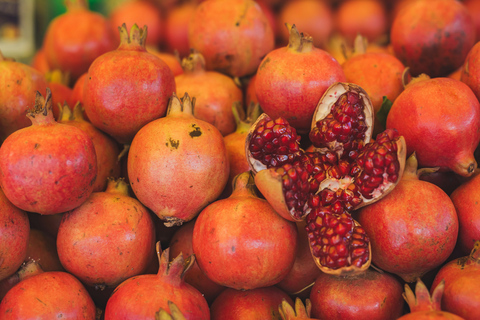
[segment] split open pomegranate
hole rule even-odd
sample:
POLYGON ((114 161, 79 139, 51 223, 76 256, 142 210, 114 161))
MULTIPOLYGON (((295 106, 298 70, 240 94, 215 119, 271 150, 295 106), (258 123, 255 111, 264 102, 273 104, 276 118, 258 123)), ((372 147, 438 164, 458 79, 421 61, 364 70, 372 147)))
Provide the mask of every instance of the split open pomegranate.
POLYGON ((371 261, 370 241, 364 229, 351 216, 351 211, 379 200, 394 188, 404 171, 406 156, 406 148, 405 141, 394 128, 378 134, 375 141, 371 140, 374 118, 372 104, 366 92, 360 87, 354 84, 338 82, 331 85, 319 101, 312 122, 309 138, 314 147, 312 152, 303 151, 300 146, 300 137, 284 118, 272 119, 266 114, 262 114, 253 126, 246 140, 246 152, 250 167, 255 176, 255 183, 260 191, 280 215, 289 220, 295 221, 306 220, 306 228, 312 254, 319 268, 326 273, 341 274, 360 272, 368 268, 371 261))

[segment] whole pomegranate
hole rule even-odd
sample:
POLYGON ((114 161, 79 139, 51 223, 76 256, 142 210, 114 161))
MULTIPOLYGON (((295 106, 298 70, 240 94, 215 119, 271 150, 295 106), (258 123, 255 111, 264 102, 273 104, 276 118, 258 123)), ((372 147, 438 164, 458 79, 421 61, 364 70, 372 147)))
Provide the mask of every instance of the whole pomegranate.
POLYGON ((429 293, 428 289, 422 281, 418 278, 415 288, 415 292, 414 294, 409 285, 405 283, 405 288, 404 297, 410 308, 410 313, 406 314, 396 320, 466 320, 459 316, 441 309, 441 301, 444 290, 445 282, 443 281, 439 283, 436 287, 432 288, 432 294, 429 293))
POLYGON ((417 76, 424 73, 432 77, 439 77, 446 76, 460 67, 463 63, 469 51, 475 43, 475 26, 472 18, 466 7, 461 1, 451 0, 439 0, 435 1, 425 0, 407 2, 396 14, 392 23, 390 33, 390 41, 395 54, 410 70, 413 76, 417 76))
POLYGON ((292 299, 284 292, 280 289, 274 286, 266 287, 248 290, 238 290, 230 288, 225 289, 215 300, 211 305, 211 320, 221 320, 225 319, 234 320, 242 320, 247 319, 252 320, 275 319, 280 319, 279 307, 284 299, 288 304, 293 304, 292 299))
POLYGON ((190 47, 199 51, 205 58, 207 70, 215 70, 234 77, 241 77, 254 74, 264 56, 274 48, 274 34, 267 18, 258 4, 252 0, 233 0, 229 1, 217 0, 206 0, 198 5, 189 24, 189 34, 188 38, 190 47))
POLYGON ((7 198, 16 206, 26 211, 44 214, 52 214, 61 213, 76 208, 86 200, 92 192, 97 173, 97 163, 95 150, 92 140, 85 132, 75 127, 58 123, 53 118, 51 102, 51 93, 48 87, 45 98, 37 91, 35 106, 27 115, 32 122, 31 126, 16 131, 8 137, 0 148, 0 185, 7 198))
POLYGON ((480 53, 480 42, 477 42, 471 49, 468 54, 462 66, 460 76, 460 81, 468 85, 472 90, 478 99, 480 100, 480 65, 479 61, 480 53))
POLYGON ((98 128, 110 135, 122 144, 129 144, 140 128, 152 121, 165 115, 167 108, 168 101, 175 91, 175 80, 172 72, 165 62, 146 50, 145 43, 147 36, 147 26, 141 29, 135 24, 128 31, 124 23, 119 29, 121 42, 118 48, 102 55, 93 61, 88 71, 84 91, 84 108, 90 122, 98 128))
POLYGON ((266 200, 257 197, 253 188, 253 178, 249 172, 244 172, 236 177, 234 181, 234 189, 232 195, 226 199, 216 201, 206 207, 199 215, 195 223, 192 241, 193 250, 200 268, 208 278, 221 285, 239 290, 244 290, 270 286, 274 285, 279 282, 288 274, 294 263, 297 246, 297 230, 295 224, 280 217, 266 200))
POLYGON ((47 62, 51 69, 59 69, 63 72, 67 72, 71 75, 71 80, 74 81, 81 75, 87 71, 91 63, 99 56, 116 48, 117 44, 115 40, 115 35, 112 30, 107 19, 99 13, 89 10, 86 0, 67 0, 65 3, 67 7, 67 12, 59 15, 50 21, 43 38, 43 48, 47 62))
POLYGON ((480 298, 480 293, 478 290, 480 283, 480 241, 476 241, 469 256, 462 257, 449 262, 438 271, 432 284, 432 288, 437 287, 441 281, 445 281, 445 287, 441 302, 441 309, 456 314, 468 320, 480 319, 480 312, 478 305, 480 298))
POLYGON ((30 227, 27 213, 13 205, 7 198, 0 187, 0 273, 0 281, 8 277, 17 271, 17 270, 24 261, 27 255, 30 227))
POLYGON ((402 283, 395 277, 387 273, 374 270, 370 268, 364 272, 353 276, 340 277, 323 273, 318 276, 313 287, 310 295, 310 299, 312 303, 312 315, 317 318, 321 319, 338 320, 359 320, 363 319, 368 320, 395 320, 402 315, 404 302, 402 296, 403 290, 402 283))
POLYGON ((336 82, 345 81, 345 76, 340 65, 329 53, 313 46, 313 40, 311 36, 300 33, 295 25, 287 25, 290 36, 288 46, 276 49, 268 53, 264 58, 257 71, 255 79, 255 91, 258 101, 264 112, 274 119, 281 117, 288 121, 288 123, 301 133, 309 132, 315 109, 319 100, 329 86, 336 82))
POLYGON ((202 294, 196 289, 184 281, 184 275, 193 264, 195 260, 194 255, 186 260, 181 253, 170 262, 169 253, 169 247, 161 254, 160 244, 158 241, 156 248, 160 266, 157 274, 145 274, 132 277, 121 283, 114 291, 108 301, 105 309, 104 320, 127 320, 134 319, 143 320, 152 319, 157 311, 161 308, 168 308, 169 301, 173 302, 183 314, 186 320, 195 320, 210 319, 210 312, 208 304, 202 294))
POLYGON ((127 165, 130 184, 137 198, 170 226, 179 225, 196 217, 203 208, 218 197, 223 190, 228 179, 229 169, 228 157, 222 135, 215 126, 193 117, 193 102, 187 94, 180 100, 175 94, 170 100, 167 116, 148 123, 137 133, 130 146, 127 165))
POLYGON ((26 115, 28 110, 35 102, 36 91, 45 92, 48 84, 43 74, 27 65, 4 57, 0 50, 0 73, 2 76, 2 90, 0 90, 0 145, 10 134, 19 129, 29 126, 31 122, 26 115))
POLYGON ((382 270, 399 275, 405 282, 414 282, 419 277, 441 265, 452 253, 456 243, 458 232, 458 220, 454 205, 446 193, 434 184, 418 179, 417 163, 415 155, 411 155, 408 160, 402 179, 392 191, 380 201, 360 209, 357 218, 370 237, 372 248, 372 263, 382 270))
POLYGON ((0 303, 0 318, 5 320, 32 319, 75 319, 96 320, 96 308, 92 299, 80 281, 72 275, 66 272, 56 271, 49 272, 43 272, 25 279, 9 290, 0 303))
POLYGON ((182 60, 183 73, 175 77, 176 88, 178 93, 188 92, 190 96, 195 97, 195 106, 193 111, 195 118, 205 121, 213 125, 225 136, 235 131, 236 125, 232 110, 232 104, 237 101, 243 104, 243 93, 231 77, 225 75, 215 71, 207 71, 205 68, 205 60, 202 54, 192 48, 190 55, 182 60))
POLYGON ((109 179, 106 191, 93 193, 82 205, 71 211, 64 213, 57 235, 57 248, 60 261, 67 271, 71 273, 87 285, 101 289, 105 287, 115 287, 130 277, 144 273, 152 261, 155 243, 155 231, 153 222, 149 212, 138 200, 129 196, 127 183, 120 179, 109 179))
POLYGON ((443 170, 449 170, 463 176, 471 176, 477 167, 473 153, 480 141, 480 104, 470 88, 460 81, 448 78, 433 78, 423 75, 412 80, 394 102, 388 114, 386 124, 387 128, 395 128, 405 137, 408 154, 416 153, 420 167, 439 167, 443 170))

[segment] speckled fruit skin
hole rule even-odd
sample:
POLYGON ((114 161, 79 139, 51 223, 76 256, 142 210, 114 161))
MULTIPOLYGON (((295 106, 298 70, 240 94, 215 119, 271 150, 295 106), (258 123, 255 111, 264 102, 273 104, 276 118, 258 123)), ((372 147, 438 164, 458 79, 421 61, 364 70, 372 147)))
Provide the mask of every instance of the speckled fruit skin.
POLYGON ((226 2, 221 0, 208 0, 198 5, 189 25, 189 43, 191 48, 195 48, 205 57, 207 69, 218 71, 234 77, 241 77, 254 74, 263 57, 274 48, 274 33, 266 16, 259 5, 254 0, 234 0, 226 2))
POLYGON ((39 319, 43 320, 52 319, 71 319, 94 320, 96 315, 96 308, 94 303, 85 288, 78 279, 68 273, 51 271, 52 272, 44 272, 26 279, 22 281, 10 290, 3 299, 0 304, 0 318, 6 320, 31 319, 39 319))
POLYGON ((435 1, 422 0, 418 1, 412 1, 405 5, 402 10, 397 13, 392 23, 390 34, 391 43, 395 54, 406 66, 410 67, 410 71, 413 76, 425 73, 432 77, 446 76, 461 66, 470 50, 475 43, 475 26, 473 20, 465 6, 460 1, 450 0, 441 0, 435 1))
POLYGON ((401 316, 403 311, 404 301, 402 296, 403 288, 401 281, 387 273, 381 273, 371 268, 360 274, 353 276, 340 277, 323 273, 319 275, 316 279, 310 295, 310 299, 312 303, 312 317, 321 319, 338 320, 354 319, 359 320, 394 320, 401 316))
POLYGON ((83 0, 67 1, 67 12, 55 17, 49 24, 43 39, 43 47, 47 62, 51 69, 59 69, 70 74, 72 82, 74 81, 81 75, 87 71, 91 63, 99 56, 107 52, 115 49, 118 44, 115 39, 115 35, 112 30, 107 19, 100 14, 89 10, 82 5, 83 0))
POLYGON ((445 171, 453 171, 463 176, 471 176, 477 166, 473 153, 480 141, 480 104, 470 88, 460 81, 448 78, 434 78, 408 84, 404 91, 395 100, 387 117, 386 128, 396 128, 406 141, 408 155, 415 151, 420 167, 440 167, 445 171))
POLYGON ((460 81, 468 85, 472 90, 478 99, 480 100, 480 42, 477 42, 472 48, 468 54, 462 66, 460 73, 460 81))
POLYGON ((465 182, 456 189, 453 192, 450 197, 455 207, 458 216, 459 224, 459 235, 457 244, 463 254, 469 254, 472 249, 473 249, 475 241, 480 240, 480 175, 477 175, 465 182))
POLYGON ((111 179, 105 192, 95 192, 79 207, 69 212, 64 213, 57 235, 57 249, 60 260, 65 269, 90 286, 107 287, 115 287, 126 279, 144 272, 154 258, 155 232, 153 221, 147 209, 137 200, 128 195, 128 186, 124 181, 111 179))
MULTIPOLYGON (((120 143, 129 144, 137 132, 146 124, 165 115, 167 108, 168 101, 176 89, 173 73, 166 63, 156 56, 146 51, 145 46, 138 42, 140 35, 133 35, 136 31, 131 27, 130 32, 130 41, 127 36, 116 50, 105 53, 93 61, 88 70, 83 96, 85 111, 90 122, 101 130, 109 134, 120 143)), ((123 32, 126 33, 126 27, 123 32)))
POLYGON ((8 200, 0 188, 0 281, 6 278, 12 274, 18 269, 25 259, 27 254, 30 227, 27 213, 16 207, 8 200))
POLYGON ((193 249, 199 266, 210 279, 219 284, 239 290, 245 290, 274 285, 283 279, 291 269, 295 259, 297 239, 297 229, 295 223, 286 220, 278 215, 266 200, 258 198, 251 190, 252 186, 246 186, 251 173, 247 172, 238 176, 235 180, 233 193, 229 198, 216 201, 205 208, 199 215, 195 224, 192 241, 193 249))
POLYGON ((458 234, 458 220, 454 205, 446 193, 434 184, 421 180, 413 173, 407 172, 407 167, 402 178, 393 191, 379 201, 360 209, 358 213, 357 219, 369 236, 372 248, 372 263, 377 267, 385 271, 398 275, 407 282, 414 282, 419 277, 441 265, 450 255, 454 249, 458 234))
POLYGON ((211 305, 211 320, 221 320, 225 319, 234 320, 242 320, 246 319, 253 320, 276 319, 281 319, 278 309, 283 299, 293 305, 292 299, 283 291, 276 287, 266 287, 243 291, 228 288, 223 291, 211 305))
POLYGON ((0 145, 5 138, 16 130, 29 126, 31 122, 26 116, 27 110, 35 105, 35 98, 36 90, 44 93, 47 87, 47 82, 43 74, 29 66, 19 62, 10 61, 6 59, 0 53, 0 81, 2 88, 0 91, 0 145))

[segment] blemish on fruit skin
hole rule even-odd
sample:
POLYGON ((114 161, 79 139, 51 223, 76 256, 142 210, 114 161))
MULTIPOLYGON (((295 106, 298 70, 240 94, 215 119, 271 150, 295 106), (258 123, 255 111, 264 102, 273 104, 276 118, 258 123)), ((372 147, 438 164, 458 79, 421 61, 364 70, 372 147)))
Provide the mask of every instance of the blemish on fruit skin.
POLYGON ((194 130, 190 132, 189 133, 189 134, 192 138, 201 136, 202 134, 201 128, 196 125, 197 124, 192 124, 192 128, 194 128, 194 130))
POLYGON ((260 70, 264 68, 266 64, 270 62, 271 59, 269 57, 265 59, 261 64, 259 68, 260 70))
POLYGON ((179 140, 175 140, 171 138, 170 137, 166 145, 168 146, 170 143, 170 149, 178 149, 180 142, 179 140))

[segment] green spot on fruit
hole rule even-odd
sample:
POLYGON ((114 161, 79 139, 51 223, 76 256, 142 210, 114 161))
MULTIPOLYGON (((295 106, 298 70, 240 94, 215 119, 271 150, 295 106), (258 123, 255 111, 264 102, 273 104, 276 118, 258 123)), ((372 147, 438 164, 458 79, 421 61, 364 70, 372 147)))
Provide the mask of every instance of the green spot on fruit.
POLYGON ((192 138, 201 136, 202 135, 201 128, 196 125, 197 124, 192 124, 192 128, 193 128, 195 129, 188 134, 192 137, 192 138))

